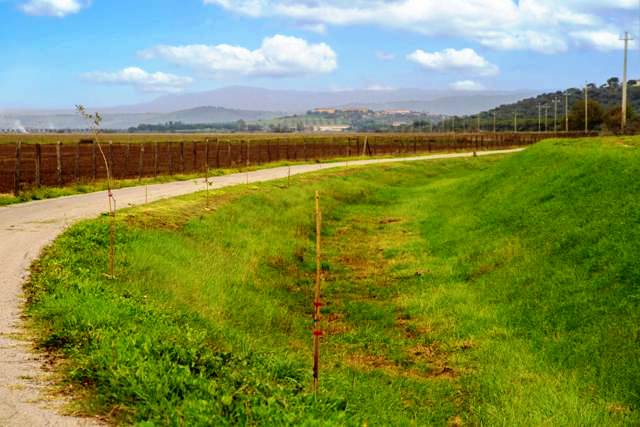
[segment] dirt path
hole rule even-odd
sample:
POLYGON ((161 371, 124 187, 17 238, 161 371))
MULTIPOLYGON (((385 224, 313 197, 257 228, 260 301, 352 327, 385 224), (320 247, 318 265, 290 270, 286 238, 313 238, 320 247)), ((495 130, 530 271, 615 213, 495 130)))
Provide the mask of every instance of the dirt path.
MULTIPOLYGON (((74 426, 97 425, 97 421, 59 415, 60 402, 47 400, 46 388, 48 384, 41 360, 32 350, 32 343, 24 337, 21 327, 22 300, 21 291, 29 266, 43 248, 56 238, 66 227, 77 220, 94 217, 107 210, 107 199, 105 191, 89 194, 32 202, 0 208, 0 404, 0 426, 14 427, 33 426, 74 426)), ((246 183, 247 177, 251 183, 286 178, 289 171, 288 166, 212 178, 212 188, 219 188, 246 183)), ((148 202, 204 190, 204 178, 195 180, 153 185, 148 186, 148 202)), ((114 191, 119 209, 145 203, 145 187, 132 187, 114 191)), ((471 157, 473 153, 455 153, 438 155, 392 159, 379 159, 349 162, 349 166, 462 157, 471 157)), ((291 166, 291 175, 345 166, 344 162, 291 166)), ((522 151, 522 149, 511 150, 478 152, 479 156, 522 151)))

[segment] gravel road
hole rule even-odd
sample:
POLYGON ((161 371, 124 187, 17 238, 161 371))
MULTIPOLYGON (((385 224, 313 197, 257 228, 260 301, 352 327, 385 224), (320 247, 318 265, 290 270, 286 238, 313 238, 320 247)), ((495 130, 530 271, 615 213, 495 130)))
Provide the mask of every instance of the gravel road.
MULTIPOLYGON (((108 210, 106 191, 88 194, 31 202, 0 208, 0 338, 0 426, 13 427, 38 426, 84 426, 101 425, 97 420, 64 416, 60 414, 61 402, 57 397, 53 398, 46 388, 50 386, 43 363, 22 327, 22 285, 28 274, 28 267, 46 246, 68 226, 78 220, 95 217, 108 210)), ((204 178, 195 180, 152 185, 148 186, 148 202, 200 191, 205 188, 204 178)), ((119 209, 145 203, 145 186, 121 189, 113 192, 119 209)), ((389 159, 366 160, 349 162, 351 166, 462 157, 471 157, 473 153, 456 153, 438 155, 389 159)), ((287 167, 260 170, 248 173, 249 182, 253 183, 286 178, 289 171, 287 167)), ((219 188, 246 183, 246 173, 210 178, 211 188, 219 188)), ((292 175, 345 166, 344 162, 291 166, 292 175)), ((517 152, 523 149, 479 152, 478 156, 517 152)))

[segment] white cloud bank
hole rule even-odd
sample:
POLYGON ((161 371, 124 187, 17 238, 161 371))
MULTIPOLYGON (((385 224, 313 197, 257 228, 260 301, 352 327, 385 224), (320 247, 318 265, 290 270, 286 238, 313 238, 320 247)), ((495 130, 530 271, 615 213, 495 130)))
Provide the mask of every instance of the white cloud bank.
POLYGON ((114 72, 93 72, 82 74, 84 79, 100 83, 131 86, 136 88, 145 92, 155 92, 176 93, 180 92, 194 80, 189 77, 183 77, 161 72, 151 73, 137 67, 129 67, 120 71, 114 72))
POLYGON ((464 80, 458 81, 450 84, 450 89, 457 91, 480 91, 485 90, 485 87, 481 84, 471 80, 464 80))
POLYGON ((259 49, 252 50, 242 47, 225 44, 215 45, 194 45, 172 46, 162 45, 140 52, 140 56, 145 59, 163 59, 172 63, 217 76, 229 74, 238 74, 261 77, 282 77, 333 72, 337 67, 337 55, 326 43, 312 44, 303 39, 281 35, 276 35, 264 39, 259 49))
MULTIPOLYGON (((619 34, 608 31, 579 31, 571 33, 571 35, 574 39, 583 44, 594 48, 601 51, 619 50, 624 49, 624 43, 619 34)), ((628 45, 632 48, 636 47, 636 41, 631 41, 628 45)))
MULTIPOLYGON (((335 26, 360 25, 373 25, 411 31, 431 36, 451 36, 462 37, 492 48, 507 50, 529 50, 546 53, 565 52, 571 44, 590 42, 583 38, 571 36, 574 32, 604 30, 613 33, 617 31, 612 21, 607 19, 606 11, 630 10, 637 6, 636 0, 450 0, 238 0, 203 0, 205 4, 215 5, 230 11, 252 17, 285 17, 297 22, 335 26)), ((589 46, 601 48, 597 41, 589 46)))
POLYGON ((25 14, 36 16, 48 16, 59 17, 61 18, 68 15, 77 13, 89 3, 79 0, 30 0, 18 6, 25 14))
POLYGON ((442 51, 430 53, 419 49, 408 55, 407 59, 419 65, 423 68, 428 70, 443 71, 463 71, 485 76, 498 75, 499 69, 496 65, 492 64, 473 50, 469 48, 459 50, 453 49, 446 49, 442 51))

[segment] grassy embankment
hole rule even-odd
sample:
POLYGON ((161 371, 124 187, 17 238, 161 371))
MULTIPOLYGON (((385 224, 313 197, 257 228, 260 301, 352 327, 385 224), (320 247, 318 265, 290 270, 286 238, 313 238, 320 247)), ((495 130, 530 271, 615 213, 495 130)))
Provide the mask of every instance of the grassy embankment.
POLYGON ((35 267, 28 310, 40 346, 65 357, 58 371, 82 396, 80 411, 107 415, 112 422, 200 425, 211 424, 412 425, 639 425, 640 415, 640 139, 549 141, 514 156, 378 166, 296 177, 290 189, 277 182, 219 192, 212 212, 204 212, 202 196, 195 195, 130 210, 120 218, 118 280, 105 279, 107 222, 105 218, 76 225, 61 237, 35 267), (321 391, 316 401, 310 392, 310 342, 314 263, 313 190, 321 189, 324 212, 324 339, 322 349, 321 391))

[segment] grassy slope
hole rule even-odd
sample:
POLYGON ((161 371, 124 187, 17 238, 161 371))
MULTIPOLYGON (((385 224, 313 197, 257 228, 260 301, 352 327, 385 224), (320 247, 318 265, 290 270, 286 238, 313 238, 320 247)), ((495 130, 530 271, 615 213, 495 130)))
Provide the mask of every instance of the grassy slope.
POLYGON ((88 395, 82 411, 108 413, 114 422, 205 423, 427 425, 459 424, 514 425, 638 425, 640 401, 640 261, 640 197, 638 140, 546 142, 510 158, 474 159, 371 167, 295 178, 289 190, 276 183, 219 192, 213 212, 202 211, 202 196, 192 196, 129 211, 121 223, 119 240, 120 274, 115 282, 103 277, 107 225, 104 219, 84 223, 69 230, 44 256, 28 288, 32 319, 44 348, 61 352, 67 361, 60 370, 66 380, 88 395), (312 195, 315 188, 322 190, 324 211, 325 331, 321 393, 317 401, 309 395, 310 323, 314 261, 312 195))

